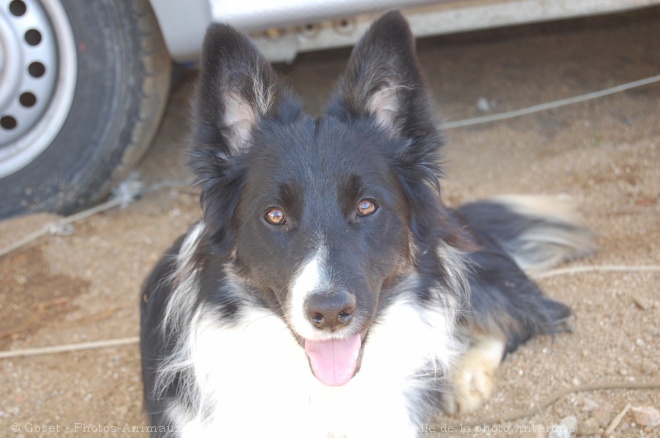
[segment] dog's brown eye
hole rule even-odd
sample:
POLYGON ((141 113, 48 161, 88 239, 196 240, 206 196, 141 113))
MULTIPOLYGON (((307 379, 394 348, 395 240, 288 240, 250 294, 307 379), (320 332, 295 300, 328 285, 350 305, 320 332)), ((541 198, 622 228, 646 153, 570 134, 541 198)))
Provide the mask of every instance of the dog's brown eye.
POLYGON ((275 207, 268 210, 265 214, 265 218, 267 222, 273 225, 283 225, 286 221, 286 216, 283 210, 275 207))
POLYGON ((358 202, 357 209, 357 215, 361 217, 369 216, 376 212, 378 208, 377 204, 373 201, 369 199, 363 199, 358 202))

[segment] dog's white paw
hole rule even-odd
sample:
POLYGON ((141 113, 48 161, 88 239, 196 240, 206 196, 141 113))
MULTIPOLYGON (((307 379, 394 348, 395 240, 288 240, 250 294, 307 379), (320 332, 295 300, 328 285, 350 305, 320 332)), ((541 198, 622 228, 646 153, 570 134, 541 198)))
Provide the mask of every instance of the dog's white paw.
POLYGON ((464 413, 473 412, 484 404, 492 395, 494 384, 494 374, 503 356, 505 344, 501 339, 489 337, 481 337, 476 339, 455 365, 452 384, 453 391, 447 402, 447 410, 451 413, 464 413))

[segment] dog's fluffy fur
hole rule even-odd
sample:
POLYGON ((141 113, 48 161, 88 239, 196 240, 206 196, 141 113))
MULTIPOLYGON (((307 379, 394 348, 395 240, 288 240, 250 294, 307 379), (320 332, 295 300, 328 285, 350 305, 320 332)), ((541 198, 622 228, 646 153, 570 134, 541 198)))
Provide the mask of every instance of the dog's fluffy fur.
POLYGON ((565 331, 570 308, 543 295, 526 274, 591 252, 592 238, 563 203, 549 198, 511 197, 472 203, 451 211, 442 204, 439 185, 441 139, 414 52, 414 41, 404 17, 393 11, 379 19, 357 45, 325 115, 315 119, 301 114, 301 108, 246 36, 225 25, 211 25, 204 42, 200 81, 195 95, 192 163, 202 189, 203 219, 174 244, 147 280, 141 298, 141 344, 146 406, 155 435, 242 437, 415 437, 436 413, 476 409, 491 394, 493 372, 504 356, 535 335, 565 331))

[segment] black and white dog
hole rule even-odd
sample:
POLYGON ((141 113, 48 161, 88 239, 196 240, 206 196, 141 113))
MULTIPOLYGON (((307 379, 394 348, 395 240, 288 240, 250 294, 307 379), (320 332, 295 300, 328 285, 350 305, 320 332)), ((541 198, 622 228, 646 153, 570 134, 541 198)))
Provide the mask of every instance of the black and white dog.
POLYGON ((442 204, 439 185, 442 141, 416 59, 413 37, 403 16, 392 11, 378 20, 358 43, 326 114, 315 119, 301 113, 301 107, 246 36, 225 25, 211 25, 204 41, 200 83, 195 93, 192 163, 202 189, 203 219, 170 249, 148 279, 141 296, 141 346, 146 405, 155 435, 238 437, 415 437, 436 413, 474 410, 491 394, 493 372, 505 355, 533 336, 565 330, 570 308, 543 295, 526 274, 589 253, 593 247, 590 233, 576 223, 570 210, 561 202, 545 198, 511 197, 472 203, 451 211, 442 204))

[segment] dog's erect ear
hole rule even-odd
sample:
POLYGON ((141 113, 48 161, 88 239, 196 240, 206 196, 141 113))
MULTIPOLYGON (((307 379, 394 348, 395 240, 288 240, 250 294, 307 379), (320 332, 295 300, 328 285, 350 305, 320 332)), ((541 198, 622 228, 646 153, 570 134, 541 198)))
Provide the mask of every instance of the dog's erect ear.
POLYGON ((384 15, 375 22, 354 48, 345 73, 340 80, 338 93, 327 113, 343 119, 352 118, 373 117, 378 124, 390 131, 410 138, 414 138, 435 133, 436 129, 415 53, 415 42, 407 22, 399 12, 393 11, 384 15))
POLYGON ((411 206, 412 215, 410 225, 418 253, 433 251, 438 247, 438 239, 443 240, 453 246, 466 251, 470 248, 461 231, 456 228, 441 202, 439 179, 442 175, 440 149, 443 143, 429 97, 425 88, 415 51, 415 40, 405 19, 399 12, 393 11, 385 14, 375 22, 354 48, 346 70, 339 82, 337 93, 327 110, 328 114, 347 122, 359 119, 371 119, 392 135, 405 139, 405 150, 400 151, 393 163, 411 206))
POLYGON ((230 227, 231 218, 235 211, 244 179, 243 167, 239 164, 241 153, 251 146, 251 133, 265 119, 272 119, 280 123, 287 123, 299 118, 301 107, 278 81, 270 65, 254 46, 248 37, 226 25, 214 24, 209 27, 204 40, 199 81, 193 103, 193 118, 192 147, 190 153, 190 163, 197 176, 197 182, 201 187, 201 201, 204 212, 205 232, 211 239, 201 239, 217 245, 213 251, 219 254, 231 246, 232 238, 230 227))
POLYGON ((264 117, 279 119, 296 118, 301 108, 288 94, 278 81, 269 63, 257 50, 247 36, 226 25, 220 24, 212 24, 207 31, 203 45, 199 82, 194 103, 194 141, 197 147, 216 146, 216 154, 229 156, 238 154, 249 145, 251 129, 264 117))

